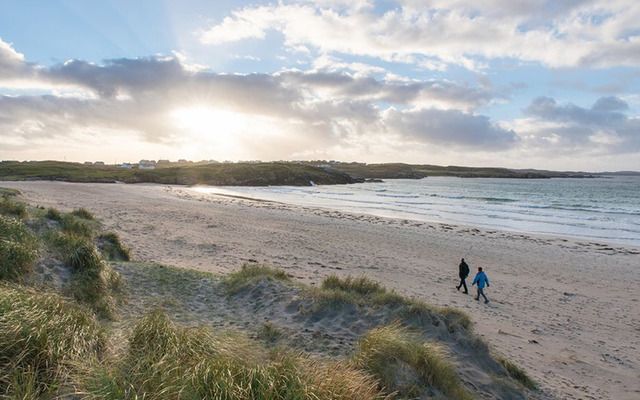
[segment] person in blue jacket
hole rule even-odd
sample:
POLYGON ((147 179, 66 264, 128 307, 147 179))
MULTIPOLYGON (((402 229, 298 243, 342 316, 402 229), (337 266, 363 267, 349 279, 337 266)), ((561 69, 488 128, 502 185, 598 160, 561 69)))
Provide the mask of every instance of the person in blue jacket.
POLYGON ((481 295, 484 299, 486 305, 489 301, 484 292, 485 284, 488 288, 490 286, 488 278, 486 274, 480 266, 477 273, 474 278, 472 285, 477 285, 477 295, 475 299, 478 301, 481 295))

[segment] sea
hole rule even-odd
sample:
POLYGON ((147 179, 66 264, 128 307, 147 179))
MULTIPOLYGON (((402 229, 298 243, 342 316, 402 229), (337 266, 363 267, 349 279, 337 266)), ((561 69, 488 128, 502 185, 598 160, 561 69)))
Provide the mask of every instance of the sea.
POLYGON ((378 183, 365 183, 345 185, 322 185, 306 187, 277 186, 269 187, 196 187, 197 192, 239 196, 285 203, 402 219, 472 226, 490 229, 578 238, 591 241, 599 241, 640 246, 640 176, 611 176, 592 178, 514 179, 431 177, 417 180, 404 179, 388 180, 378 183))

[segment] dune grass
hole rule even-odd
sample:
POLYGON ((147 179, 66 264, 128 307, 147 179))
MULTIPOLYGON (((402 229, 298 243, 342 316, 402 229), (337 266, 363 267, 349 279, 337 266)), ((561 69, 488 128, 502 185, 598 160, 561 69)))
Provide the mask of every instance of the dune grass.
POLYGON ((246 287, 259 280, 264 279, 276 280, 283 282, 289 282, 292 280, 284 271, 263 265, 255 264, 244 264, 240 270, 230 273, 223 278, 223 281, 229 294, 234 294, 246 287))
POLYGON ((130 251, 121 241, 119 237, 116 233, 110 232, 101 234, 97 237, 98 245, 102 253, 106 258, 107 260, 114 261, 129 261, 131 256, 130 255, 130 251))
POLYGON ((58 221, 58 222, 62 221, 62 214, 56 209, 52 208, 48 208, 45 214, 45 218, 46 218, 53 221, 58 221))
POLYGON ((85 237, 62 232, 55 235, 53 241, 66 265, 72 269, 72 275, 69 292, 77 301, 89 305, 100 317, 110 319, 115 318, 116 305, 121 293, 123 284, 120 275, 107 264, 92 241, 85 237))
POLYGON ((19 399, 41 399, 52 398, 69 388, 68 378, 75 362, 92 360, 101 353, 105 345, 105 336, 92 315, 81 307, 69 302, 54 294, 40 293, 25 287, 0 283, 0 397, 19 399))
POLYGON ((90 398, 111 399, 222 399, 234 400, 265 399, 275 400, 284 399, 377 399, 381 397, 372 378, 344 363, 324 363, 307 359, 296 355, 268 352, 240 336, 217 336, 205 328, 185 328, 174 325, 162 311, 154 311, 142 319, 135 327, 129 341, 129 348, 124 356, 96 369, 84 379, 84 385, 90 398))
POLYGON ((34 263, 38 255, 38 245, 37 238, 29 231, 24 223, 17 219, 0 215, 0 280, 20 281, 26 275, 31 272, 34 263))
POLYGON ((0 215, 4 215, 11 216, 18 218, 25 218, 27 215, 27 209, 25 204, 21 202, 13 200, 13 195, 4 195, 0 195, 0 215))
POLYGON ((458 400, 466 400, 472 398, 463 387, 452 364, 448 361, 441 348, 435 344, 421 341, 418 337, 398 324, 393 324, 372 330, 360 340, 357 351, 353 358, 355 365, 371 373, 380 380, 380 384, 388 391, 395 392, 402 397, 419 397, 427 386, 443 393, 447 399, 458 400))
POLYGON ((393 291, 388 290, 380 284, 365 277, 351 277, 341 278, 335 275, 325 278, 319 289, 310 291, 317 300, 320 307, 337 307, 344 304, 382 306, 396 308, 402 317, 409 320, 415 320, 421 323, 431 321, 435 317, 442 317, 450 332, 460 329, 468 330, 471 326, 471 320, 464 312, 448 307, 437 307, 418 300, 405 297, 393 291))
POLYGON ((86 209, 84 208, 80 208, 72 211, 70 214, 83 219, 88 220, 94 220, 94 218, 93 214, 86 209))
POLYGON ((60 221, 62 230, 67 233, 73 234, 84 237, 88 238, 92 238, 97 228, 97 224, 95 221, 84 218, 78 217, 72 214, 64 214, 60 221))
POLYGON ((528 375, 525 371, 512 362, 507 359, 500 356, 495 358, 505 369, 510 377, 514 379, 520 383, 525 387, 529 389, 533 390, 537 389, 537 385, 535 381, 531 378, 528 375))

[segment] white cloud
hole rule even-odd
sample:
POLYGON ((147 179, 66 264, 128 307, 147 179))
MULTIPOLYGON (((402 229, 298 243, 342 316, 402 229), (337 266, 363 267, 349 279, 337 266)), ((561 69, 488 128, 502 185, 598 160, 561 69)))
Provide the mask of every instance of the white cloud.
POLYGON ((384 13, 376 12, 373 7, 342 8, 304 2, 282 2, 273 6, 250 7, 235 11, 221 23, 210 28, 200 36, 204 43, 221 43, 249 37, 263 37, 268 29, 282 32, 287 46, 310 46, 324 53, 336 52, 354 55, 372 56, 387 60, 423 63, 427 69, 442 69, 441 63, 453 63, 475 70, 484 68, 484 59, 511 58, 529 62, 536 62, 553 67, 567 67, 585 65, 602 67, 619 65, 640 66, 640 39, 637 22, 640 18, 640 3, 625 1, 523 1, 494 0, 485 2, 441 1, 420 2, 404 1, 384 13), (429 61, 418 61, 415 56, 427 56, 429 61))

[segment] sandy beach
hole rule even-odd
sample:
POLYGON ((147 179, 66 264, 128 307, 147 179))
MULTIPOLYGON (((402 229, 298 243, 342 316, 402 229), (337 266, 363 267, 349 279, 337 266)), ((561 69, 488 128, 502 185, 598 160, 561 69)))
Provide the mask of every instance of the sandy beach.
POLYGON ((0 186, 19 189, 32 204, 67 210, 80 207, 89 209, 104 222, 106 228, 116 231, 131 248, 135 259, 216 272, 228 272, 247 262, 259 262, 282 268, 298 280, 313 285, 329 274, 371 277, 402 293, 434 304, 455 306, 470 314, 478 332, 495 350, 522 366, 540 383, 543 393, 550 398, 569 399, 640 399, 640 276, 640 248, 574 239, 532 235, 441 224, 390 219, 239 198, 204 195, 188 188, 156 185, 76 184, 57 182, 0 182, 0 186), (460 257, 466 257, 473 271, 479 266, 484 267, 491 281, 487 294, 492 303, 485 305, 457 291, 457 267, 460 257))

